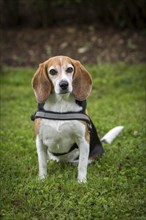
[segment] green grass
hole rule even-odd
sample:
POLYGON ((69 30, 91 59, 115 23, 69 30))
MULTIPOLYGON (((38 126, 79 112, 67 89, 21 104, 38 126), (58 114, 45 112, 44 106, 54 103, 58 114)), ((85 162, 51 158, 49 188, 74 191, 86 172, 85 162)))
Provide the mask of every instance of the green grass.
POLYGON ((112 145, 104 145, 105 155, 96 163, 88 166, 88 180, 87 184, 81 184, 77 183, 77 167, 70 164, 62 164, 51 162, 48 166, 48 177, 43 181, 39 181, 37 177, 38 170, 37 157, 35 146, 35 137, 33 129, 33 122, 30 121, 30 116, 36 109, 36 102, 32 91, 30 82, 34 73, 34 69, 24 68, 3 68, 1 72, 1 118, 0 125, 1 131, 0 162, 1 212, 0 217, 5 220, 72 220, 92 220, 96 219, 111 220, 121 220, 125 219, 134 220, 145 220, 145 208, 144 204, 145 192, 145 181, 144 183, 145 172, 144 166, 145 158, 145 69, 144 65, 108 64, 87 67, 93 77, 94 84, 92 93, 88 101, 88 110, 94 122, 101 138, 111 127, 124 124, 125 128, 112 145))

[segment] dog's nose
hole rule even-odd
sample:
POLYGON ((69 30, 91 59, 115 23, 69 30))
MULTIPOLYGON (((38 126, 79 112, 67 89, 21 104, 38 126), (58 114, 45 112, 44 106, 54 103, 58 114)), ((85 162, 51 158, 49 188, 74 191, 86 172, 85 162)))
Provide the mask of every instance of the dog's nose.
POLYGON ((63 81, 60 81, 59 85, 62 90, 66 90, 67 89, 69 84, 66 80, 61 80, 63 81))

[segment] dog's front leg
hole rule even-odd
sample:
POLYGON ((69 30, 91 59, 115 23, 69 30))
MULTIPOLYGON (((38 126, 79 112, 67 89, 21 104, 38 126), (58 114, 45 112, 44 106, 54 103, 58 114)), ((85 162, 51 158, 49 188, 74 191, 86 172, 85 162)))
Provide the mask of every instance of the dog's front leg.
POLYGON ((86 182, 87 168, 88 163, 89 151, 89 143, 85 140, 87 139, 81 139, 79 142, 78 147, 79 145, 79 158, 78 173, 78 182, 86 182))
POLYGON ((43 145, 42 140, 40 140, 40 138, 37 134, 36 141, 36 145, 38 157, 39 169, 39 175, 40 179, 46 178, 45 177, 47 174, 47 147, 43 145))

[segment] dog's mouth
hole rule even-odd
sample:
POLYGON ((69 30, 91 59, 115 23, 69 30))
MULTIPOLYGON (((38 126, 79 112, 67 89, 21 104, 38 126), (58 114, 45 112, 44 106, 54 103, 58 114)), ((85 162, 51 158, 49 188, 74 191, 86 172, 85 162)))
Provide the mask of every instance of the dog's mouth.
POLYGON ((67 89, 65 90, 60 90, 60 94, 64 94, 69 93, 69 90, 67 89))

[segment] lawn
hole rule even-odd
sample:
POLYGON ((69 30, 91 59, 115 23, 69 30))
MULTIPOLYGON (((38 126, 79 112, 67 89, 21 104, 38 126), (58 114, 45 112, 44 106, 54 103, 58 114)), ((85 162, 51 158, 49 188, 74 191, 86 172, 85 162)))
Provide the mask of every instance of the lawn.
POLYGON ((145 161, 145 89, 145 66, 141 64, 137 65, 119 64, 104 64, 89 66, 87 68, 92 75, 94 83, 92 93, 88 101, 88 111, 97 128, 100 138, 110 129, 118 125, 124 125, 124 130, 111 145, 104 145, 105 154, 100 160, 93 164, 88 166, 88 182, 85 184, 79 184, 76 179, 77 177, 77 167, 70 164, 61 164, 51 161, 48 165, 48 177, 43 181, 39 181, 37 177, 38 171, 37 156, 35 146, 35 137, 33 129, 33 123, 30 119, 30 115, 35 111, 37 106, 33 92, 31 88, 31 79, 35 70, 30 68, 10 68, 6 67, 1 70, 1 88, 1 103, 0 107, 1 113, 0 126, 1 130, 0 163, 1 211, 0 218, 6 220, 90 220, 102 219, 105 220, 145 220, 145 207, 144 203, 145 193, 145 169, 144 165, 145 161))

